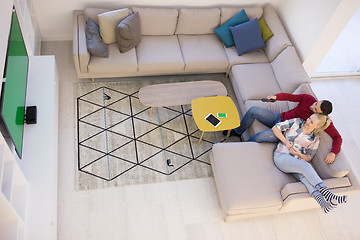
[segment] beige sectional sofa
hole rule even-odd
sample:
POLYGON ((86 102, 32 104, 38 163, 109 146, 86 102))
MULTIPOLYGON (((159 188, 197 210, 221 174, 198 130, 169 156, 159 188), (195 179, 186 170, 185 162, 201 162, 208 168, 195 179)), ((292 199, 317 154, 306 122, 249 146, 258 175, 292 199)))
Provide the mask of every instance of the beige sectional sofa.
MULTIPOLYGON (((226 48, 212 31, 243 9, 242 7, 195 8, 146 8, 134 7, 130 10, 139 13, 141 25, 141 42, 137 47, 125 53, 120 53, 115 43, 109 45, 109 58, 94 57, 87 51, 85 35, 86 18, 91 17, 91 12, 83 11, 74 11, 74 38, 73 45, 75 66, 79 78, 99 78, 154 75, 204 73, 229 73, 241 116, 252 106, 259 106, 280 112, 296 107, 294 103, 282 102, 267 104, 259 101, 260 98, 280 92, 313 94, 309 84, 310 80, 303 68, 295 49, 288 37, 286 32, 273 7, 268 5, 264 7, 257 6, 244 8, 251 21, 251 19, 263 17, 274 34, 266 43, 266 48, 257 50, 238 56, 236 47, 226 48)), ((292 176, 279 171, 273 163, 273 151, 276 144, 241 142, 235 143, 218 143, 213 146, 211 161, 222 210, 225 221, 316 208, 320 208, 303 185, 295 180, 292 176)), ((321 137, 320 147, 313 161, 313 165, 328 186, 336 193, 352 195, 360 191, 360 185, 344 155, 341 151, 333 164, 327 165, 323 160, 331 148, 332 139, 324 132, 321 137)), ((252 134, 267 128, 256 121, 244 135, 245 139, 252 134)), ((98 9, 97 14, 108 10, 98 9)))

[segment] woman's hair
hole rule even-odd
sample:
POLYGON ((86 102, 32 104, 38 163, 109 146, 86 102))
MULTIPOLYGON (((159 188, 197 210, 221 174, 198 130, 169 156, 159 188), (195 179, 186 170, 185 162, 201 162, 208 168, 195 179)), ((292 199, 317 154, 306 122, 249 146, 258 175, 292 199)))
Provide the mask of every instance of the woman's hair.
POLYGON ((328 116, 321 114, 315 114, 319 121, 318 127, 315 130, 314 128, 314 132, 317 136, 319 133, 319 132, 324 130, 330 125, 331 121, 331 120, 328 116))

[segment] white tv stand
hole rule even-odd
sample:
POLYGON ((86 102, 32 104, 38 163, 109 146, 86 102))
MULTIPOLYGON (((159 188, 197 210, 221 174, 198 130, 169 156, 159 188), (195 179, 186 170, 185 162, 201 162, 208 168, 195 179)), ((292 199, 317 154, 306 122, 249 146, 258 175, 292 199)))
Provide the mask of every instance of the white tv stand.
POLYGON ((37 124, 24 126, 23 147, 22 159, 20 160, 14 152, 9 149, 2 136, 0 138, 0 184, 1 188, 0 197, 0 239, 45 239, 49 240, 57 238, 57 190, 58 148, 58 94, 59 90, 58 85, 59 80, 54 56, 34 56, 29 58, 29 69, 26 102, 26 106, 37 105, 37 124))

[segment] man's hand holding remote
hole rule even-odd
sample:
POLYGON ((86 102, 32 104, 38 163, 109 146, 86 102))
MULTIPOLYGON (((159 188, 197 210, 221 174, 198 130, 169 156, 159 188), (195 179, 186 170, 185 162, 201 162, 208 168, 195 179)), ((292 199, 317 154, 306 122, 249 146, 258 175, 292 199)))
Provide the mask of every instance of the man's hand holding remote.
POLYGON ((276 96, 269 96, 266 98, 265 98, 260 99, 264 102, 268 102, 273 103, 271 102, 276 102, 276 96))

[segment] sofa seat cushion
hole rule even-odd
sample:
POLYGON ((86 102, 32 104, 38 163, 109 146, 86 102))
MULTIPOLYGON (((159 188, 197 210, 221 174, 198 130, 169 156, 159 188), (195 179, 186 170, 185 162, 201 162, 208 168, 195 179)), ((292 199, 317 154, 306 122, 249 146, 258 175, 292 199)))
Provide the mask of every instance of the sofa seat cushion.
POLYGON ((271 63, 273 70, 277 80, 282 92, 291 93, 297 88, 300 84, 310 82, 310 79, 303 67, 301 63, 294 47, 293 46, 289 46, 278 55, 271 63))
POLYGON ((231 18, 241 11, 243 9, 244 9, 246 13, 250 20, 257 18, 259 19, 262 17, 263 13, 263 9, 260 7, 248 7, 242 8, 236 7, 222 7, 220 8, 221 12, 221 16, 220 23, 221 25, 228 21, 231 18))
POLYGON ((240 93, 242 97, 243 101, 250 100, 258 100, 264 97, 275 94, 281 92, 281 90, 273 73, 272 66, 268 63, 259 63, 255 64, 246 64, 236 65, 232 67, 230 76, 233 84, 233 88, 237 88, 240 93))
POLYGON ((239 56, 237 50, 235 46, 230 48, 225 48, 225 51, 230 63, 230 65, 240 64, 255 63, 268 63, 268 59, 266 55, 262 49, 255 50, 251 52, 243 54, 244 55, 239 56))
POLYGON ((121 72, 128 73, 137 72, 138 67, 136 53, 135 49, 131 49, 131 50, 125 53, 120 53, 116 42, 108 45, 109 53, 109 57, 107 58, 97 57, 92 55, 88 67, 88 71, 91 73, 117 73, 121 72))
POLYGON ((139 68, 139 72, 149 72, 184 71, 184 63, 180 48, 178 39, 176 35, 171 36, 142 36, 141 42, 139 44, 136 48, 137 55, 139 68))
POLYGON ((273 161, 273 151, 276 144, 266 143, 244 142, 240 143, 218 143, 213 145, 212 152, 213 156, 212 163, 212 167, 219 196, 222 207, 227 214, 232 215, 260 212, 274 210, 278 210, 282 205, 283 201, 280 192, 283 187, 290 182, 295 182, 295 180, 290 174, 286 174, 277 169, 273 161))
POLYGON ((215 34, 207 34, 203 35, 178 35, 179 41, 185 64, 185 70, 220 70, 225 72, 229 64, 223 45, 215 34))
MULTIPOLYGON (((266 109, 275 112, 281 113, 289 110, 289 106, 287 101, 278 101, 274 103, 265 103, 260 100, 249 100, 245 102, 245 108, 247 112, 251 107, 258 107, 266 109)), ((252 132, 250 132, 251 135, 257 133, 261 131, 268 130, 269 128, 257 120, 255 120, 251 126, 250 127, 250 128, 252 132)))

